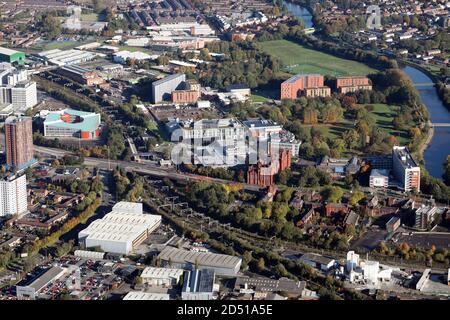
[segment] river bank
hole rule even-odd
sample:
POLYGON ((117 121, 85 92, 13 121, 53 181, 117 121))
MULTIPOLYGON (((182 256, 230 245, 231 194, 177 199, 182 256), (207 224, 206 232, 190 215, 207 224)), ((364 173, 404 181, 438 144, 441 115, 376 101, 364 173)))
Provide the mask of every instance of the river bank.
MULTIPOLYGON (((401 68, 409 77, 416 86, 416 90, 420 96, 422 101, 429 113, 430 123, 450 123, 450 110, 445 106, 443 101, 438 93, 436 85, 438 81, 438 77, 422 66, 413 63, 409 61, 400 60, 396 60, 405 67, 401 68)), ((426 169, 431 176, 441 179, 443 172, 443 164, 450 153, 450 127, 443 127, 433 128, 430 124, 430 128, 417 153, 419 158, 424 161, 426 169)), ((283 1, 292 14, 300 18, 305 20, 305 12, 309 13, 307 20, 313 22, 313 18, 311 14, 308 10, 306 2, 295 0, 293 1, 283 1)), ((312 23, 311 27, 315 27, 312 23)))

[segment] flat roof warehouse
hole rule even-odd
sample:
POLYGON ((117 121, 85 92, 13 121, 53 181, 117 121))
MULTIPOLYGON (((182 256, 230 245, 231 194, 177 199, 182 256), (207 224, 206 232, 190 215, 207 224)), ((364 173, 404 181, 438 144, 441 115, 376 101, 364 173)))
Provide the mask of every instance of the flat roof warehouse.
POLYGON ((241 265, 242 259, 234 256, 224 255, 223 254, 207 253, 188 251, 170 247, 165 247, 158 257, 162 260, 169 261, 169 260, 174 263, 180 263, 184 264, 188 263, 193 265, 197 264, 200 266, 216 268, 220 268, 235 269, 241 265))

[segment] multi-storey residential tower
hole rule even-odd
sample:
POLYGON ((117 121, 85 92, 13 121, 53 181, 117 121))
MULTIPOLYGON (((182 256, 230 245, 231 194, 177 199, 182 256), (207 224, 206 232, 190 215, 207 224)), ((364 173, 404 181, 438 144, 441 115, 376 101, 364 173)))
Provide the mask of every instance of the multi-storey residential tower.
POLYGON ((9 167, 15 167, 18 169, 23 169, 35 162, 33 155, 33 146, 32 119, 28 117, 20 117, 10 116, 5 121, 5 138, 6 158, 6 162, 9 167))
POLYGON ((0 180, 0 216, 13 215, 22 215, 27 212, 27 200, 26 179, 26 175, 23 175, 19 177, 13 176, 9 176, 4 178, 0 180))
POLYGON ((414 160, 411 155, 409 151, 406 147, 394 146, 392 151, 393 165, 393 170, 395 178, 402 184, 405 191, 410 191, 414 189, 420 192, 420 168, 414 160))

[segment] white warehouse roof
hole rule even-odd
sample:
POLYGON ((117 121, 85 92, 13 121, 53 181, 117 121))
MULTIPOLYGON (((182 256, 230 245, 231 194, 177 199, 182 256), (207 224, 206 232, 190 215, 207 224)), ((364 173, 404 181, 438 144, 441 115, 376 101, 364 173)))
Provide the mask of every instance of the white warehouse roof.
POLYGON ((184 271, 183 269, 163 268, 150 267, 146 267, 143 271, 141 275, 140 274, 141 278, 150 278, 148 279, 157 278, 178 278, 182 275, 184 271))
POLYGON ((169 300, 169 294, 158 293, 138 292, 133 292, 134 291, 127 293, 127 295, 122 299, 125 300, 169 300))
POLYGON ((86 247, 100 246, 104 251, 124 254, 128 254, 132 250, 134 245, 136 245, 135 241, 140 242, 146 239, 148 234, 158 227, 161 221, 161 216, 157 215, 143 214, 142 208, 142 204, 126 202, 119 202, 113 208, 112 212, 108 213, 101 219, 96 220, 79 233, 79 239, 85 240, 86 247))
POLYGON ((138 203, 122 201, 117 203, 113 206, 113 212, 124 213, 133 213, 142 214, 143 212, 143 205, 142 203, 138 203))

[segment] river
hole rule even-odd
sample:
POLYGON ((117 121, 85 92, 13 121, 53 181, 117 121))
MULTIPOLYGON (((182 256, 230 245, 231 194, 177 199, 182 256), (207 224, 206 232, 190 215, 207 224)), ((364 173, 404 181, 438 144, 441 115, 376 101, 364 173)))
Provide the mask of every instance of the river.
MULTIPOLYGON (((429 173, 436 178, 442 178, 443 170, 443 164, 450 153, 450 127, 436 127, 434 130, 434 135, 430 143, 424 153, 425 166, 429 173)), ((431 86, 416 86, 421 98, 428 110, 433 123, 450 123, 450 112, 439 98, 435 87, 431 86)), ((402 69, 412 80, 414 84, 432 84, 433 82, 424 72, 412 67, 408 66, 402 69)))
POLYGON ((285 1, 284 3, 290 13, 296 17, 301 19, 305 22, 304 23, 305 28, 309 28, 313 27, 313 24, 312 17, 309 11, 305 8, 301 6, 300 5, 285 1))
MULTIPOLYGON (((424 153, 425 166, 428 172, 433 176, 437 178, 442 178, 443 170, 443 164, 450 153, 450 127, 438 127, 434 129, 434 135, 432 139, 424 153)), ((416 86, 421 98, 428 110, 433 123, 450 123, 450 111, 447 109, 439 98, 435 88, 431 86, 416 86)), ((303 19, 306 28, 313 27, 312 17, 308 10, 300 5, 285 1, 285 4, 290 13, 299 18, 303 19)), ((415 68, 408 66, 402 69, 411 79, 414 84, 430 84, 434 82, 423 72, 415 68)))

